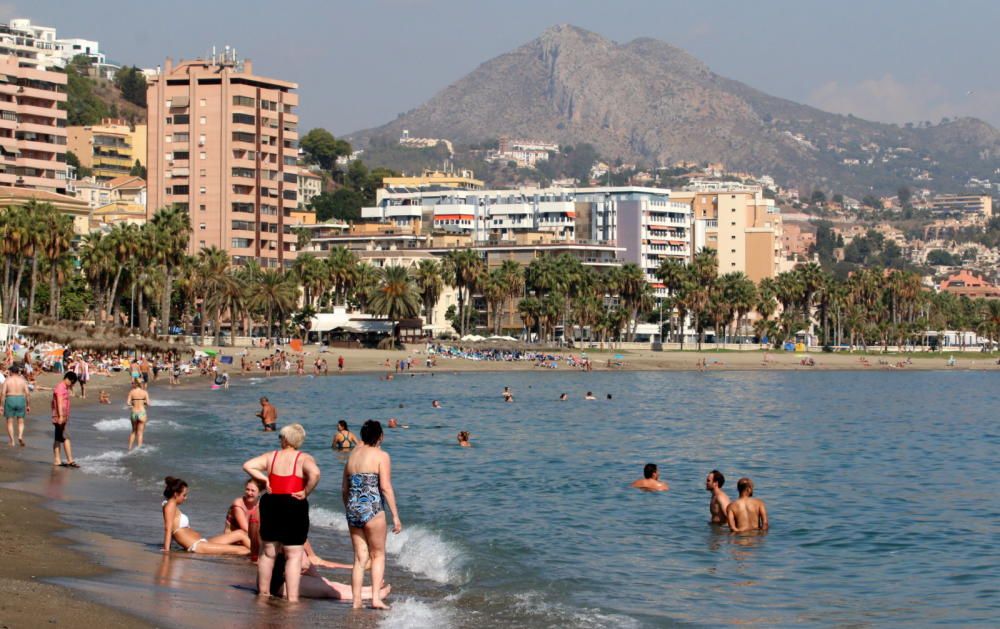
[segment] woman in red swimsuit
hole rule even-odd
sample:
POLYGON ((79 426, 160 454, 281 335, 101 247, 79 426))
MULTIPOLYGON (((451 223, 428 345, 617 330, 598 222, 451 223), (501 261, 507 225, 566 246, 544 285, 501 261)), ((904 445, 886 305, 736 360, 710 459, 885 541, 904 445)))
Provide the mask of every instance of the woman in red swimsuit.
POLYGON ((258 596, 269 596, 271 575, 278 552, 282 552, 286 560, 284 569, 287 599, 291 602, 298 601, 303 548, 308 535, 309 523, 307 496, 314 490, 320 479, 320 471, 313 457, 298 451, 305 439, 305 430, 298 423, 285 426, 279 432, 281 449, 260 455, 244 463, 243 468, 252 478, 265 482, 269 493, 261 497, 259 504, 262 551, 258 560, 258 596))
POLYGON ((243 496, 234 500, 227 512, 224 534, 234 530, 241 530, 247 533, 251 541, 251 561, 256 562, 259 555, 260 540, 259 533, 260 522, 259 511, 259 500, 266 486, 265 482, 252 478, 246 482, 243 496))

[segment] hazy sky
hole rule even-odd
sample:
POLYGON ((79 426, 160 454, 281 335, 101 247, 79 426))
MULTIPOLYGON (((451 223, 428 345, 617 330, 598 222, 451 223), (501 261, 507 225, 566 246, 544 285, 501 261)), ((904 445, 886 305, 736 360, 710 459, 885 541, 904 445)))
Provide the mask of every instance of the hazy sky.
POLYGON ((191 58, 228 44, 255 62, 255 72, 300 83, 302 127, 325 126, 337 135, 381 124, 421 103, 486 60, 532 40, 550 25, 567 22, 620 42, 647 35, 681 47, 707 63, 715 72, 776 95, 841 113, 890 122, 937 120, 944 116, 974 115, 1000 127, 1000 36, 1000 3, 987 0, 887 0, 686 2, 662 0, 323 0, 198 0, 31 0, 0 1, 0 20, 21 17, 58 28, 60 36, 97 39, 110 59, 143 67, 161 66, 165 57, 191 58))

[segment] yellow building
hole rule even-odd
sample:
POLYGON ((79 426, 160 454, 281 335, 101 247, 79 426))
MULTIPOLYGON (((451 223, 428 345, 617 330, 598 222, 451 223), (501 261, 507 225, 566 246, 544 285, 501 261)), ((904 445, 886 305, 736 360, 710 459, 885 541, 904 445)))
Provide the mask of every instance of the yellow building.
POLYGON ((132 128, 125 120, 111 119, 103 119, 100 125, 68 127, 68 149, 76 155, 82 166, 92 169, 97 181, 103 181, 129 174, 136 161, 145 164, 146 158, 147 134, 146 125, 136 125, 132 128))
POLYGON ((146 181, 139 177, 126 175, 106 182, 108 197, 107 202, 92 210, 90 218, 90 231, 110 228, 113 224, 121 223, 141 225, 146 222, 146 181))
POLYGON ((19 207, 26 206, 33 202, 40 204, 50 204, 61 213, 72 217, 74 224, 74 233, 79 236, 89 233, 88 219, 91 209, 85 201, 72 197, 48 191, 8 186, 0 186, 0 207, 19 207))
POLYGON ((474 178, 474 173, 470 170, 464 170, 458 173, 449 173, 437 171, 425 171, 421 176, 403 177, 387 177, 383 179, 383 185, 379 192, 400 192, 405 191, 414 192, 425 189, 482 190, 485 182, 474 178))
POLYGON ((749 187, 740 189, 672 192, 669 199, 689 204, 694 222, 692 255, 704 248, 716 249, 720 275, 732 272, 742 272, 755 282, 765 277, 773 277, 783 270, 783 232, 781 215, 773 200, 764 198, 760 188, 749 187))

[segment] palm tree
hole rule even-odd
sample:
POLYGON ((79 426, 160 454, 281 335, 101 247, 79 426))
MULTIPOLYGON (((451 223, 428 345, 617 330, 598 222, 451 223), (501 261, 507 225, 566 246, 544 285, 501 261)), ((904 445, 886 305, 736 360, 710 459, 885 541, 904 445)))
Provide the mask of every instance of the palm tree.
POLYGON ((692 285, 687 301, 688 309, 691 313, 698 335, 698 349, 700 350, 703 342, 705 317, 703 316, 709 304, 710 295, 717 278, 718 266, 715 250, 708 248, 704 248, 695 255, 691 265, 692 285))
POLYGON ((499 268, 500 274, 507 289, 505 304, 512 303, 524 296, 525 286, 525 280, 524 267, 513 260, 504 260, 499 268))
POLYGON ((367 312, 373 291, 377 288, 381 280, 381 276, 379 269, 367 263, 360 263, 355 266, 353 284, 353 299, 358 305, 361 311, 367 312))
POLYGON ((347 300, 348 293, 357 280, 358 264, 357 256, 345 247, 339 246, 330 250, 329 255, 326 260, 327 279, 334 290, 334 305, 343 305, 347 300))
POLYGON ((502 320, 503 309, 503 305, 506 300, 509 293, 508 288, 504 283, 504 279, 501 273, 501 269, 497 268, 483 276, 481 281, 480 290, 487 304, 488 311, 492 313, 494 334, 499 334, 502 320))
POLYGON ((688 313, 688 305, 690 297, 694 289, 694 280, 691 268, 683 263, 680 259, 668 258, 662 262, 656 273, 657 278, 661 280, 670 297, 678 314, 678 324, 676 328, 680 343, 680 349, 683 350, 684 336, 684 326, 688 313))
POLYGON ((197 283, 202 299, 202 338, 204 334, 206 310, 211 310, 216 345, 221 344, 221 316, 227 302, 229 291, 227 284, 234 280, 229 273, 230 259, 227 252, 213 246, 200 251, 197 258, 197 283))
POLYGON ((381 280, 379 285, 373 292, 369 303, 372 314, 386 317, 394 323, 394 340, 398 346, 399 342, 396 321, 416 316, 420 309, 420 299, 416 288, 405 267, 392 265, 381 268, 381 280))
POLYGON ((413 269, 412 274, 423 305, 427 325, 433 325, 433 311, 443 292, 444 284, 441 265, 436 259, 421 259, 413 269))
POLYGON ((623 306, 630 314, 628 336, 630 342, 634 341, 635 330, 641 303, 644 291, 648 291, 649 287, 644 271, 636 263, 626 263, 621 268, 619 279, 619 294, 623 306))
POLYGON ((796 268, 795 272, 798 277, 798 281, 801 288, 802 304, 802 314, 807 323, 807 330, 811 335, 813 331, 812 324, 812 308, 814 295, 821 290, 825 283, 825 277, 824 273, 819 265, 811 262, 800 266, 796 268))
POLYGON ((160 327, 162 335, 169 332, 170 312, 170 304, 175 270, 188 247, 191 228, 188 212, 182 207, 174 206, 156 211, 150 222, 152 229, 152 246, 150 252, 160 267, 164 284, 160 297, 161 301, 160 314, 160 327))
POLYGON ((445 279, 448 283, 456 288, 458 292, 458 311, 460 326, 459 335, 465 335, 470 315, 467 304, 476 289, 485 269, 485 264, 479 254, 470 249, 449 251, 444 257, 445 279))
POLYGON ((276 313, 281 320, 284 314, 293 311, 298 298, 298 289, 294 282, 284 272, 274 269, 266 269, 261 272, 258 281, 249 287, 248 304, 256 310, 265 312, 268 324, 267 329, 268 337, 272 336, 276 313))
POLYGON ((328 274, 328 270, 321 261, 313 255, 308 253, 302 253, 297 256, 291 267, 293 274, 303 289, 305 306, 312 308, 315 298, 325 284, 328 274))
POLYGON ((59 307, 58 290, 60 283, 60 261, 69 251, 73 237, 73 220, 70 216, 53 212, 44 214, 46 237, 43 245, 44 251, 50 267, 50 288, 49 315, 53 317, 58 317, 59 307))
MULTIPOLYGON (((539 325, 541 312, 541 305, 537 298, 531 297, 525 297, 518 302, 518 313, 523 323, 526 330, 527 339, 530 341, 530 331, 537 325, 539 325)), ((541 335, 539 331, 539 340, 541 339, 541 335)))
POLYGON ((734 333, 738 335, 745 318, 754 307, 758 296, 756 287, 752 281, 741 272, 735 272, 723 275, 720 280, 724 287, 725 298, 731 307, 735 318, 736 327, 734 333))

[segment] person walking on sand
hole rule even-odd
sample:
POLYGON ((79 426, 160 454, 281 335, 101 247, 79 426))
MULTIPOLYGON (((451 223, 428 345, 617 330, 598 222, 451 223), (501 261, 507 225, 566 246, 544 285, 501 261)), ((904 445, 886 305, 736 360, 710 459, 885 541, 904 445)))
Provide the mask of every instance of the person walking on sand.
POLYGON ((6 420, 6 428, 10 446, 15 446, 14 427, 14 421, 17 420, 17 443, 22 447, 26 445, 23 437, 25 416, 30 410, 30 395, 28 383, 21 374, 21 366, 15 363, 11 365, 8 375, 0 389, 0 404, 3 408, 4 416, 6 420))
POLYGON ((705 489, 712 493, 709 506, 710 510, 710 524, 723 526, 728 525, 726 511, 731 501, 728 496, 722 489, 725 482, 725 478, 723 474, 717 470, 713 470, 706 476, 705 489))
POLYGON ((345 360, 343 356, 341 354, 338 358, 337 362, 338 366, 338 370, 339 372, 343 372, 345 364, 345 360))
POLYGON ((375 589, 382 584, 385 570, 385 549, 387 533, 387 522, 383 504, 391 511, 394 523, 393 532, 397 534, 402 531, 402 523, 397 511, 394 492, 391 482, 391 458, 381 447, 384 436, 381 424, 375 420, 367 420, 361 428, 362 445, 355 448, 344 467, 341 492, 355 556, 352 572, 352 587, 353 607, 357 609, 362 607, 362 590, 366 562, 371 559, 371 580, 373 587, 371 606, 375 609, 389 609, 375 589))
POLYGON ((148 408, 150 401, 148 393, 145 389, 143 389, 139 380, 133 380, 131 389, 127 398, 127 404, 130 408, 130 412, 131 430, 128 441, 128 450, 131 451, 134 443, 141 448, 143 444, 144 431, 148 417, 148 408))
POLYGON ((86 399, 86 386, 90 378, 90 366, 88 361, 83 355, 79 355, 73 367, 73 371, 78 374, 78 383, 81 394, 81 399, 86 399))
POLYGON ((291 602, 298 601, 303 551, 310 525, 308 497, 320 481, 320 470, 312 456, 298 451, 307 436, 302 426, 296 423, 283 427, 279 434, 281 449, 260 455, 245 462, 243 468, 251 477, 266 483, 269 493, 260 498, 260 534, 262 546, 258 562, 258 596, 269 596, 271 579, 277 554, 282 553, 285 558, 286 599, 291 602))
POLYGON ((261 420, 263 424, 263 431, 268 432, 276 431, 277 411, 275 407, 270 403, 267 397, 260 397, 261 410, 257 415, 261 420))
POLYGON ((653 463, 648 463, 644 466, 643 473, 643 478, 635 481, 631 483, 630 487, 639 489, 644 491, 653 492, 668 491, 669 487, 667 483, 659 480, 660 478, 657 465, 653 463))
POLYGON ((757 530, 767 530, 769 525, 765 502, 753 497, 754 484, 751 479, 744 477, 739 479, 738 484, 739 498, 728 505, 726 512, 728 523, 732 532, 739 533, 757 530))
POLYGON ((71 443, 67 429, 70 416, 70 391, 77 381, 77 376, 73 371, 68 371, 63 374, 63 378, 53 389, 51 406, 52 414, 52 422, 54 427, 53 466, 79 468, 73 457, 71 443), (64 452, 66 457, 66 464, 62 462, 60 449, 64 452))

